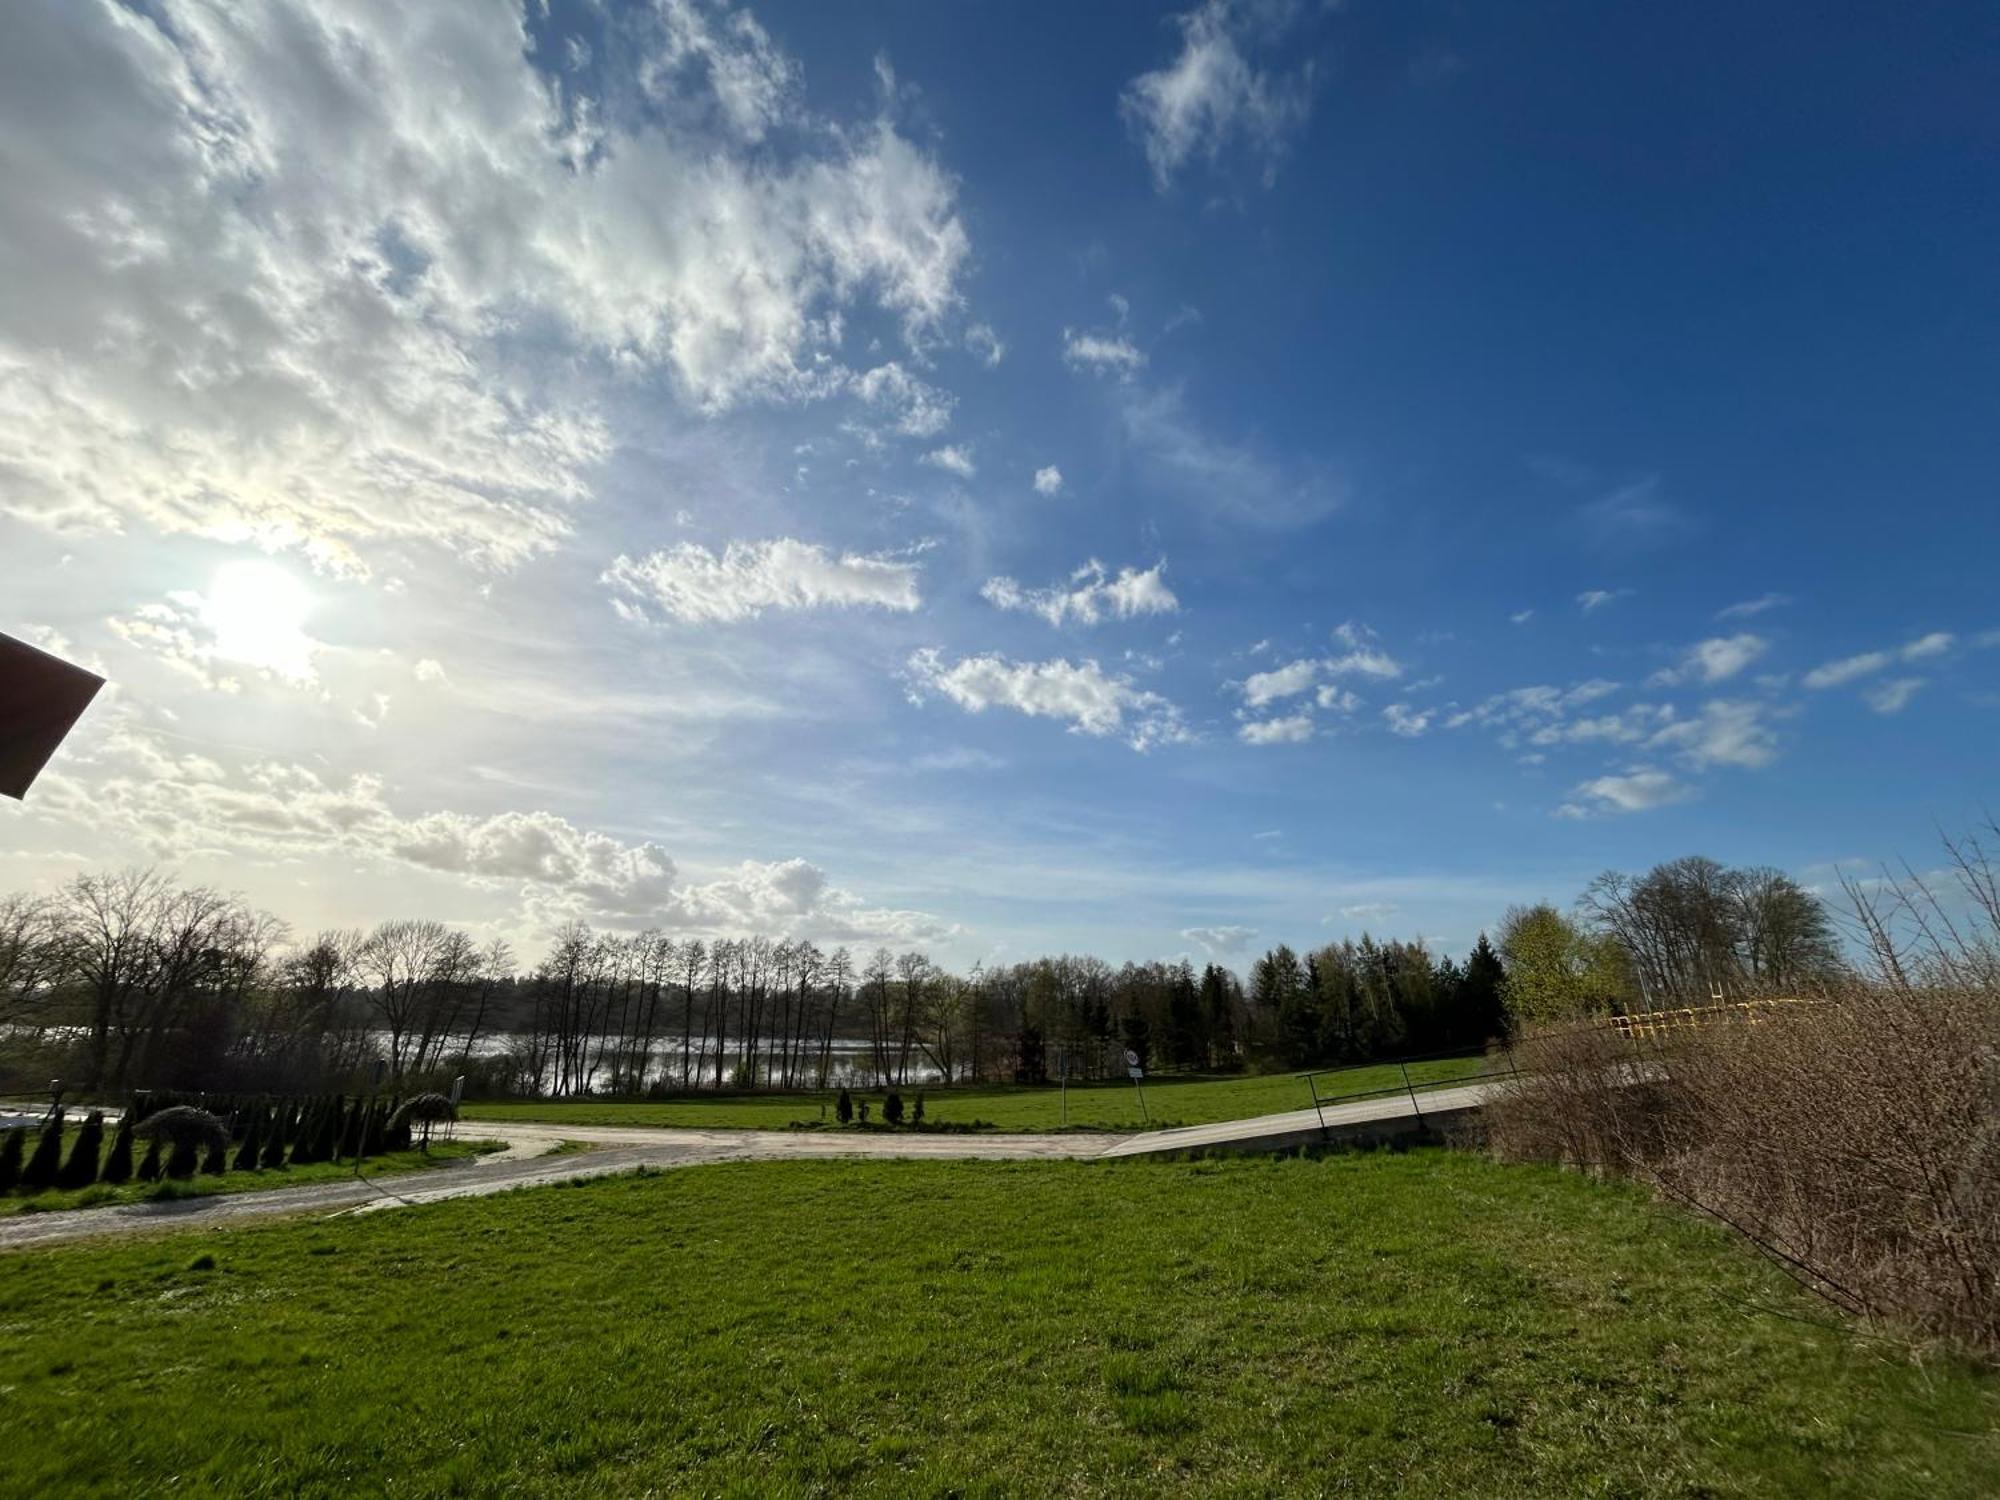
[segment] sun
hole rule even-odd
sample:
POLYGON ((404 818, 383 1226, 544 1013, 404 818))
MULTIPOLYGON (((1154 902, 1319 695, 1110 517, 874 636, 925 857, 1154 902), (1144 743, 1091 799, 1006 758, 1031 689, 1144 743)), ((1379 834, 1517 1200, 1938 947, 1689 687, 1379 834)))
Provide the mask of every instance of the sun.
POLYGON ((314 675, 312 659, 318 644, 303 629, 314 603, 311 593, 289 572, 269 562, 243 559, 219 567, 201 597, 201 619, 213 635, 213 655, 296 681, 310 681, 314 675))

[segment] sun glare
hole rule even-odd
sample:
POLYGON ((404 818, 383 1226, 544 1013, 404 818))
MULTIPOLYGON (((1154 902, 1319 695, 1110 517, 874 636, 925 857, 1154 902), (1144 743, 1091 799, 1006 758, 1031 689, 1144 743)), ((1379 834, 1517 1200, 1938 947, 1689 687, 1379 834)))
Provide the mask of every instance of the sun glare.
POLYGON ((296 680, 308 680, 314 675, 312 661, 316 645, 303 628, 314 601, 301 582, 283 569, 264 561, 247 560, 228 563, 218 569, 202 597, 201 617, 214 636, 214 656, 296 680))

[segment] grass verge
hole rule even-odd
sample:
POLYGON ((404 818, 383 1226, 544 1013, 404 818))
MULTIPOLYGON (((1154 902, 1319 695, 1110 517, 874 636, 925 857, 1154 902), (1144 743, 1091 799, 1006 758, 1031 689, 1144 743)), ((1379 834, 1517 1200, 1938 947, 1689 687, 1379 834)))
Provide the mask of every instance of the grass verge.
POLYGON ((1730 1240, 1629 1190, 1557 1171, 1432 1150, 1284 1161, 1096 1164, 781 1163, 732 1165, 198 1237, 55 1248, 6 1258, 0 1283, 0 1383, 9 1413, 8 1484, 25 1494, 197 1493, 1242 1494, 1976 1497, 2000 1488, 1993 1432, 2000 1380, 1946 1357, 1918 1365, 1891 1347, 1816 1325, 1822 1310, 1730 1240))
MULTIPOLYGON (((304 1186, 353 1179, 354 1169, 352 1162, 326 1162, 209 1176, 200 1173, 186 1180, 163 1179, 155 1183, 95 1184, 85 1188, 0 1196, 0 1217, 23 1213, 49 1212, 135 1202, 161 1201, 304 1186)), ((449 1142, 433 1141, 428 1155, 418 1150, 388 1153, 367 1158, 362 1167, 363 1178, 404 1174, 450 1165, 503 1148, 499 1142, 460 1140, 449 1142)))
MULTIPOLYGON (((1050 1086, 999 1086, 902 1089, 906 1107, 923 1094, 928 1125, 1042 1133, 1063 1128, 1126 1131, 1199 1124, 1310 1108, 1313 1096, 1301 1075, 1287 1074, 1210 1078, 1170 1076, 1145 1080, 1145 1110, 1131 1081, 1069 1087, 1066 1106, 1060 1089, 1050 1086)), ((645 1125, 726 1128, 785 1129, 801 1124, 833 1126, 834 1091, 698 1095, 663 1101, 570 1101, 468 1104, 464 1118, 600 1126, 645 1125)), ((1344 1071, 1328 1082, 1336 1089, 1328 1104, 1401 1086, 1402 1071, 1393 1064, 1344 1071)), ((1482 1058, 1452 1058, 1411 1064, 1410 1075, 1420 1085, 1446 1083, 1484 1071, 1492 1065, 1482 1058)), ((854 1101, 868 1100, 874 1120, 881 1121, 884 1090, 853 1090, 854 1101)))

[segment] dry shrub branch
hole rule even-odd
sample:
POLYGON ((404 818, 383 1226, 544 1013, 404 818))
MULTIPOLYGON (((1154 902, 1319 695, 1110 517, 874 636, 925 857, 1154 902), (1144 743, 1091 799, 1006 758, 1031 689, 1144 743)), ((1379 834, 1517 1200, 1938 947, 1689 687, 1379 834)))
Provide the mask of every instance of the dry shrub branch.
POLYGON ((1943 873, 1846 882, 1845 895, 1862 962, 1800 1003, 1726 1006, 1704 1012, 1699 1023, 1627 1038, 1601 1023, 1543 1028, 1518 1043, 1523 1075, 1491 1113, 1491 1141, 1500 1153, 1633 1177, 1734 1227, 1798 1278, 1853 1314, 2000 1355, 2000 882, 1989 850, 2000 830, 1990 825, 1978 836, 1946 844, 1950 863, 1943 873))

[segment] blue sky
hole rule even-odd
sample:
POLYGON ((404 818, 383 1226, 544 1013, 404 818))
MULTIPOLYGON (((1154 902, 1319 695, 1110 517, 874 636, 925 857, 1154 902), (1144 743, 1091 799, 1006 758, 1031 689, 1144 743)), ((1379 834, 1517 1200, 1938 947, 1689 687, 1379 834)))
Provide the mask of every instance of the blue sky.
POLYGON ((1225 957, 1370 929, 1462 948, 1512 901, 1571 897, 1593 873, 1693 852, 1784 867, 1808 882, 1931 849, 1992 801, 2000 632, 1987 563, 1998 539, 2000 22, 1976 5, 1837 19, 1816 8, 1232 4, 1055 6, 275 5, 242 14, 171 0, 142 6, 39 3, 12 17, 0 72, 0 626, 97 666, 113 686, 25 806, 0 808, 0 878, 40 887, 84 865, 161 860, 312 926, 429 914, 538 945, 560 920, 922 946, 953 963, 1055 950, 1225 957))

